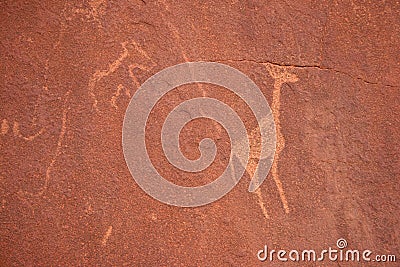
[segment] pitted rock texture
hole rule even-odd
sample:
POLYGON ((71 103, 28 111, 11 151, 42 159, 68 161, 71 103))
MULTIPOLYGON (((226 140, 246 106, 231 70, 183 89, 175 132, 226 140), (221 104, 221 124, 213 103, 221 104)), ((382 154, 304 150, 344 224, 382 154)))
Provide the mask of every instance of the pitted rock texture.
MULTIPOLYGON (((400 3, 396 1, 154 1, 146 0, 42 1, 0 1, 1 40, 0 119, 0 266, 265 266, 255 255, 266 244, 272 249, 322 249, 335 245, 338 238, 346 238, 350 248, 371 250, 378 254, 399 254, 400 164, 400 3), (160 203, 144 193, 131 177, 122 153, 122 123, 129 100, 145 80, 164 68, 187 61, 208 61, 219 62, 235 67, 250 77, 261 89, 273 111, 277 129, 278 144, 273 166, 266 180, 254 194, 246 191, 256 162, 250 160, 246 173, 237 186, 221 200, 200 208, 177 208, 160 203)), ((205 96, 221 99, 236 110, 245 123, 255 157, 260 139, 255 120, 247 106, 225 89, 205 84, 194 84, 177 88, 157 105, 147 125, 149 153, 154 164, 167 179, 178 184, 194 186, 210 182, 223 171, 229 159, 230 145, 226 132, 219 124, 201 118, 187 125, 180 136, 184 154, 193 159, 200 155, 196 145, 204 136, 216 140, 218 154, 214 163, 206 172, 190 175, 175 169, 168 164, 160 146, 162 119, 177 103, 194 97, 205 96)), ((268 266, 283 266, 281 262, 273 261, 268 266)), ((337 266, 335 262, 324 261, 325 266, 337 266)), ((339 266, 355 266, 351 263, 341 262, 339 266)), ((303 262, 301 266, 315 266, 309 262, 303 262)))

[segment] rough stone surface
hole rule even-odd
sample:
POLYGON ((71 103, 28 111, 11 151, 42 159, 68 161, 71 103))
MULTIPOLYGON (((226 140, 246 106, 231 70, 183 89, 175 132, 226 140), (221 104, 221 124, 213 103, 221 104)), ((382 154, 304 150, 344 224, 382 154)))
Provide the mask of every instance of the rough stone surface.
MULTIPOLYGON (((259 266, 256 254, 265 244, 276 249, 321 249, 336 245, 337 238, 346 238, 350 248, 369 249, 378 254, 399 254, 400 164, 400 5, 399 1, 233 1, 146 1, 142 0, 38 1, 0 0, 1 73, 0 108, 0 266, 259 266), (145 194, 133 180, 124 161, 121 142, 123 116, 130 99, 141 83, 161 69, 186 61, 216 61, 238 68, 257 83, 273 110, 278 129, 278 146, 274 164, 268 178, 256 193, 247 192, 252 166, 231 193, 216 202, 200 208, 180 208, 164 205, 145 194)), ((233 106, 242 117, 251 134, 257 125, 248 108, 225 89, 207 85, 192 85, 177 88, 157 105, 148 124, 148 144, 153 162, 166 178, 178 184, 194 186, 210 182, 224 170, 229 157, 229 139, 220 125, 204 120, 193 121, 182 133, 181 144, 189 159, 198 157, 197 142, 206 136, 215 139, 219 148, 217 159, 206 172, 190 176, 168 165, 161 149, 159 137, 163 116, 179 102, 197 96, 216 97, 233 106)), ((256 149, 260 134, 253 134, 252 150, 256 149)), ((283 266, 278 261, 268 266, 283 266)), ((323 262, 329 267, 338 263, 323 262)), ((309 262, 302 266, 315 266, 309 262)))

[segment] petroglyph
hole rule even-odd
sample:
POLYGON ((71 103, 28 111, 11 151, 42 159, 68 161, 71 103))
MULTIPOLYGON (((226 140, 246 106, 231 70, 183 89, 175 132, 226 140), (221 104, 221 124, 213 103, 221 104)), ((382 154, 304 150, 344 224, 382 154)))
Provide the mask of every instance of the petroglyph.
POLYGON ((112 226, 109 226, 106 232, 101 241, 102 246, 105 246, 108 240, 111 235, 113 228, 112 226))
POLYGON ((7 134, 7 133, 9 129, 9 127, 8 123, 6 119, 3 119, 1 126, 1 134, 3 135, 7 134))
MULTIPOLYGON (((171 32, 176 42, 175 42, 179 48, 184 62, 191 62, 191 61, 187 55, 184 48, 182 42, 183 44, 182 38, 177 29, 170 21, 165 18, 164 13, 160 13, 162 14, 162 18, 165 24, 167 25, 171 32)), ((222 129, 218 123, 214 121, 212 121, 212 123, 217 133, 220 135, 222 134, 222 129)), ((203 97, 206 97, 206 91, 201 83, 196 83, 196 85, 199 90, 202 94, 203 97)), ((167 1, 162 1, 162 2, 164 6, 165 10, 170 11, 170 9, 166 2, 167 1)))
MULTIPOLYGON (((183 58, 185 62, 190 62, 189 57, 188 57, 182 44, 182 39, 180 34, 176 27, 162 15, 162 20, 163 18, 164 23, 166 23, 176 41, 175 43, 177 44, 180 49, 182 57, 183 58)), ((200 90, 202 91, 203 97, 207 96, 205 91, 202 87, 202 85, 198 83, 197 85, 200 90)), ((170 9, 168 5, 167 5, 165 1, 162 1, 166 10, 169 11, 170 11, 170 9)))
POLYGON ((44 132, 44 128, 41 128, 36 134, 29 136, 24 136, 20 133, 19 124, 18 122, 14 122, 13 125, 13 133, 15 137, 21 138, 27 141, 31 141, 35 139, 35 138, 39 136, 44 132))
POLYGON ((118 98, 121 94, 122 90, 126 91, 125 92, 125 95, 130 98, 131 96, 130 91, 121 84, 119 84, 115 93, 112 97, 110 101, 111 106, 115 108, 116 109, 118 109, 117 103, 116 103, 118 98))
MULTIPOLYGON (((53 156, 46 170, 45 175, 45 179, 43 185, 38 191, 39 192, 35 194, 28 192, 24 191, 26 192, 19 191, 18 193, 21 195, 27 194, 27 195, 35 197, 41 196, 47 189, 49 182, 51 178, 51 173, 54 166, 57 160, 57 159, 61 153, 63 142, 67 129, 67 115, 70 108, 67 104, 71 91, 69 91, 65 94, 64 99, 64 108, 62 112, 61 123, 61 128, 60 133, 57 140, 57 145, 53 156)), ((17 129, 15 125, 14 123, 14 128, 17 129)))
MULTIPOLYGON (((46 171, 45 183, 41 191, 42 193, 46 190, 51 177, 50 176, 52 170, 54 165, 55 164, 58 157, 61 153, 61 150, 63 142, 67 127, 67 115, 70 108, 68 107, 64 107, 62 114, 61 125, 61 130, 57 141, 57 145, 55 153, 46 171)), ((65 100, 65 105, 69 97, 70 91, 66 93, 65 100)))
POLYGON ((264 201, 261 190, 260 186, 259 188, 258 188, 254 191, 254 195, 255 193, 257 197, 257 202, 260 207, 264 217, 266 218, 264 219, 268 219, 270 218, 266 207, 264 201))
POLYGON ((99 110, 97 106, 98 102, 97 98, 94 92, 95 87, 97 82, 98 82, 105 77, 106 77, 117 70, 120 66, 125 58, 127 58, 129 54, 127 47, 128 42, 125 42, 121 43, 123 50, 123 51, 120 55, 115 61, 110 64, 106 70, 96 70, 92 77, 89 81, 88 88, 89 93, 93 100, 93 108, 98 112, 100 111, 99 110))
POLYGON ((145 59, 140 61, 145 61, 149 63, 147 65, 141 64, 136 63, 138 62, 133 63, 128 66, 129 75, 132 80, 134 83, 137 90, 140 86, 140 84, 136 76, 135 74, 134 76, 133 70, 137 68, 146 71, 150 71, 153 67, 157 66, 153 60, 143 48, 134 41, 132 41, 132 44, 135 50, 136 51, 145 59))
MULTIPOLYGON (((144 49, 133 40, 121 43, 123 50, 116 60, 109 64, 108 68, 101 70, 96 70, 92 76, 89 80, 88 86, 88 90, 89 94, 92 99, 93 103, 92 105, 96 112, 100 112, 98 105, 98 101, 97 97, 95 93, 95 89, 98 82, 105 78, 119 69, 122 65, 128 58, 133 56, 132 52, 129 51, 129 47, 133 47, 133 51, 137 52, 140 57, 140 62, 144 61, 148 64, 143 64, 133 63, 128 65, 128 69, 129 75, 137 89, 140 85, 140 84, 133 71, 136 68, 147 71, 151 70, 156 64, 154 62, 144 49)), ((109 102, 113 103, 115 95, 115 93, 109 102)), ((130 91, 129 93, 126 93, 127 97, 131 95, 130 91)), ((110 105, 114 106, 113 104, 110 105)))
POLYGON ((285 83, 294 83, 298 81, 298 77, 296 75, 289 72, 290 67, 285 67, 266 63, 264 64, 269 74, 274 80, 274 85, 272 105, 271 108, 273 113, 276 126, 277 140, 277 145, 274 159, 271 171, 272 172, 272 176, 277 187, 285 212, 289 213, 290 209, 285 195, 282 183, 279 177, 278 166, 279 161, 281 153, 285 146, 285 139, 282 133, 281 128, 280 118, 281 92, 282 85, 285 83))
MULTIPOLYGON (((13 123, 12 132, 14 136, 25 140, 26 141, 32 141, 39 136, 44 133, 44 128, 42 128, 36 133, 32 135, 26 136, 22 135, 20 131, 20 126, 19 122, 15 121, 13 123)), ((9 121, 8 123, 7 119, 3 119, 1 125, 1 131, 0 131, 2 135, 6 135, 9 132, 10 128, 9 121)))
MULTIPOLYGON (((256 137, 260 132, 260 127, 258 126, 251 130, 248 136, 250 148, 250 152, 248 162, 240 160, 241 165, 246 168, 246 171, 251 178, 255 174, 258 163, 258 159, 264 159, 270 156, 265 153, 265 151, 261 152, 261 146, 262 142, 269 142, 270 140, 261 139, 259 142, 256 137)), ((265 218, 268 219, 269 217, 263 198, 260 186, 254 192, 257 197, 257 202, 260 207, 265 218)), ((245 140, 241 140, 238 142, 233 144, 235 150, 244 153, 245 149, 244 144, 245 146, 245 140)), ((261 119, 260 124, 261 128, 265 129, 271 126, 267 124, 271 123, 271 121, 269 118, 265 117, 265 118, 261 119)), ((244 159, 245 157, 240 155, 236 155, 238 159, 244 159)), ((260 179, 256 179, 257 181, 260 179)))
MULTIPOLYGON (((290 211, 289 205, 285 195, 282 183, 279 177, 278 166, 280 155, 285 146, 285 140, 281 130, 280 117, 280 108, 281 100, 280 102, 282 84, 290 82, 290 83, 294 83, 298 81, 298 77, 296 75, 289 72, 292 67, 284 67, 266 63, 262 64, 265 66, 269 74, 274 80, 274 85, 272 106, 271 107, 276 127, 277 140, 277 144, 273 163, 271 169, 271 173, 279 193, 285 213, 289 213, 290 211)), ((259 133, 260 129, 258 126, 251 131, 248 137, 250 146, 251 147, 248 162, 240 162, 246 169, 251 178, 255 173, 259 159, 263 159, 269 156, 262 153, 260 155, 261 149, 261 143, 257 143, 256 135, 259 133)), ((263 213, 264 217, 268 219, 269 217, 262 195, 261 188, 258 188, 254 193, 257 195, 258 201, 257 201, 263 213)), ((262 128, 269 128, 266 124, 270 121, 268 118, 264 118, 259 122, 262 128)), ((237 151, 245 151, 242 147, 245 143, 243 139, 242 141, 232 145, 239 146, 237 151)), ((268 142, 268 140, 261 140, 261 142, 268 142)), ((239 155, 238 158, 242 158, 239 155)))

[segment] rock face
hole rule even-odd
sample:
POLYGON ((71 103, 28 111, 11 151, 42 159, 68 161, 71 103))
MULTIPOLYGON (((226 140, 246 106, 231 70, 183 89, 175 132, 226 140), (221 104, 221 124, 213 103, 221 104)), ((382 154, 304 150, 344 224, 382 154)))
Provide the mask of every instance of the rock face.
MULTIPOLYGON (((313 249, 317 251, 335 246, 338 238, 345 238, 350 249, 370 249, 375 254, 396 254, 399 261, 400 155, 400 3, 396 1, 343 2, 317 1, 152 1, 11 1, 0 2, 1 31, 0 186, 0 263, 5 266, 248 266, 266 265, 257 259, 257 252, 266 245, 271 249, 313 249), (235 67, 250 77, 261 89, 272 109, 277 129, 277 149, 270 175, 256 192, 248 193, 247 188, 257 160, 251 159, 245 175, 234 189, 220 200, 200 208, 181 208, 165 205, 145 194, 133 180, 124 160, 121 143, 123 117, 130 99, 145 80, 164 68, 187 61, 208 61, 219 62, 235 67)), ((181 133, 181 148, 190 160, 199 157, 198 142, 205 137, 214 139, 219 149, 214 163, 204 172, 191 174, 180 171, 167 162, 160 141, 162 123, 167 113, 184 100, 204 96, 220 99, 234 108, 243 119, 249 134, 252 151, 256 154, 260 138, 254 117, 244 103, 226 89, 206 84, 194 84, 177 88, 158 103, 147 124, 148 151, 153 163, 164 177, 177 184, 191 186, 206 184, 220 175, 228 164, 230 149, 229 137, 221 126, 206 119, 199 119, 189 123, 181 133)), ((272 261, 268 266, 283 266, 280 261, 272 261)), ((341 266, 356 266, 344 261, 341 266)), ((325 260, 327 266, 338 264, 325 260)))

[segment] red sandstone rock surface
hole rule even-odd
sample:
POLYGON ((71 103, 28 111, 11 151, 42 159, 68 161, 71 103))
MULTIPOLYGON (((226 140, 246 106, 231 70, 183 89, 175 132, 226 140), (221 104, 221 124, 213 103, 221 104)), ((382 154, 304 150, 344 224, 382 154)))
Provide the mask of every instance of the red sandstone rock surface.
MULTIPOLYGON (((399 259, 400 157, 400 3, 396 1, 144 1, 137 0, 124 1, 96 0, 92 1, 0 1, 1 74, 0 85, 0 266, 267 266, 257 260, 256 254, 265 244, 274 249, 322 249, 335 245, 338 238, 346 238, 350 248, 369 249, 378 254, 396 254, 399 259), (123 157, 121 141, 123 116, 130 99, 145 80, 164 68, 187 61, 216 61, 235 67, 250 77, 259 86, 273 110, 277 128, 278 146, 273 167, 264 183, 256 193, 247 192, 251 168, 232 191, 216 203, 197 208, 179 208, 162 204, 144 193, 133 180, 123 157)), ((169 180, 179 184, 194 186, 210 182, 224 170, 229 156, 229 139, 219 125, 203 120, 194 121, 182 133, 181 144, 189 158, 198 158, 197 142, 205 137, 216 139, 219 149, 216 161, 206 172, 189 176, 172 168, 166 161, 158 141, 162 115, 180 101, 197 96, 207 96, 222 99, 236 108, 250 131, 255 128, 255 121, 244 105, 222 88, 205 84, 179 87, 158 104, 148 125, 150 153, 154 163, 169 180)), ((274 261, 269 266, 293 266, 274 261)), ((324 261, 325 266, 337 266, 335 262, 324 261)), ((340 266, 355 266, 354 263, 340 263, 340 266)), ((302 266, 316 266, 306 261, 302 266)))

